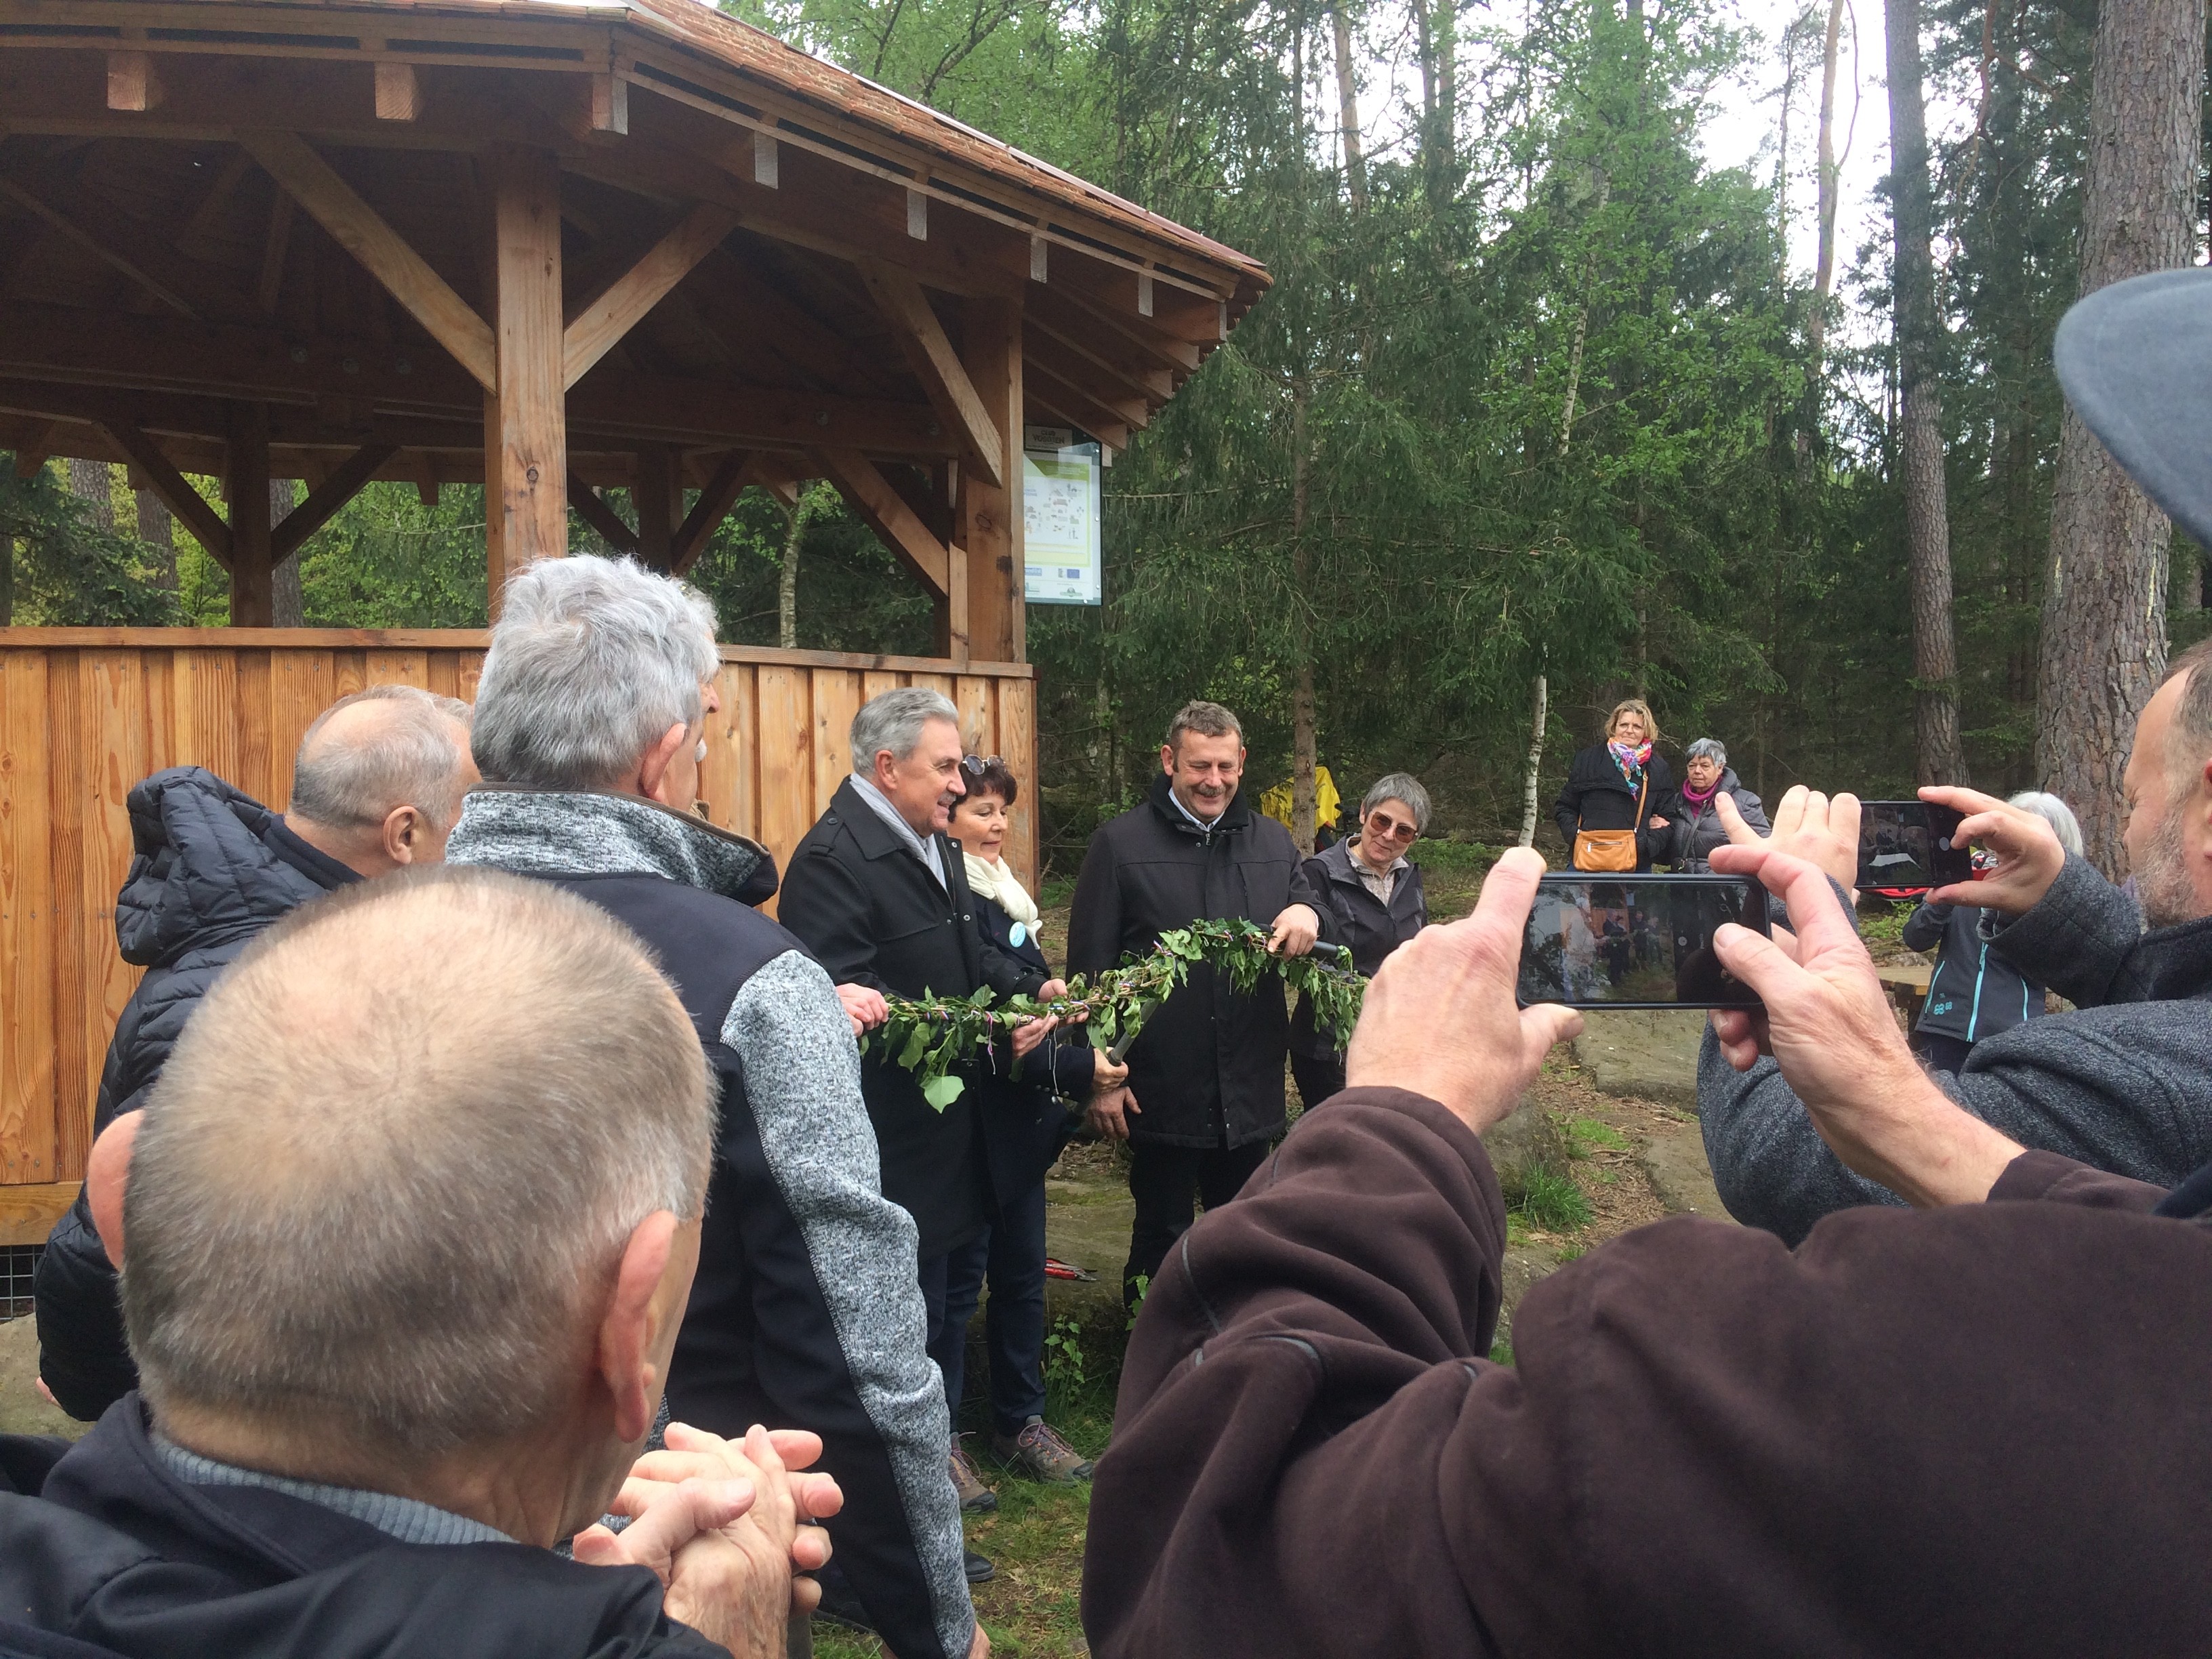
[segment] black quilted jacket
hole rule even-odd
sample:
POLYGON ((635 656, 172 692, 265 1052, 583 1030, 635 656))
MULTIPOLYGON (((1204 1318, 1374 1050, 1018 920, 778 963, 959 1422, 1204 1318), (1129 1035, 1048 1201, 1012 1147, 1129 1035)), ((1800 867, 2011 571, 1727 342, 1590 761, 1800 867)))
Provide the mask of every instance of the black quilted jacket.
MULTIPOLYGON (((135 854, 115 908, 118 941, 124 960, 147 970, 120 1017, 106 1059, 96 1102, 95 1134, 117 1117, 141 1108, 200 997, 255 936, 301 903, 358 878, 349 868, 316 850, 284 827, 282 817, 201 768, 162 770, 137 785, 128 797, 135 854)), ((82 1196, 51 1234, 34 1281, 41 1374, 64 1409, 80 1419, 94 1419, 137 1382, 124 1342, 112 1273, 82 1196)))

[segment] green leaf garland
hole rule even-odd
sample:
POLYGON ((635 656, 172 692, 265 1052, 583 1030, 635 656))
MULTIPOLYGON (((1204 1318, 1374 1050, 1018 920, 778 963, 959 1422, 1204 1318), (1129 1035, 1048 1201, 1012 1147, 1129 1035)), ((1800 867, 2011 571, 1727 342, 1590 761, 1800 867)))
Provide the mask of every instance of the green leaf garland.
POLYGON ((1022 994, 1000 1001, 988 986, 968 996, 886 997, 889 1018, 862 1038, 861 1052, 887 1056, 915 1075, 926 1101, 940 1112, 960 1097, 965 1085, 954 1069, 981 1058, 1014 1024, 1053 1016, 1069 1024, 1080 1014, 1089 1042, 1101 1051, 1133 1042, 1151 1016, 1185 980, 1192 963, 1205 963, 1227 975, 1234 991, 1249 994, 1269 975, 1279 975, 1290 990, 1311 996, 1318 1025, 1347 1038, 1358 1016, 1366 981, 1350 964, 1348 950, 1321 942, 1308 957, 1283 957, 1267 950, 1269 929, 1244 918, 1200 921, 1162 934, 1152 953, 1142 958, 1132 957, 1090 981, 1077 975, 1065 995, 1043 1003, 1022 994))

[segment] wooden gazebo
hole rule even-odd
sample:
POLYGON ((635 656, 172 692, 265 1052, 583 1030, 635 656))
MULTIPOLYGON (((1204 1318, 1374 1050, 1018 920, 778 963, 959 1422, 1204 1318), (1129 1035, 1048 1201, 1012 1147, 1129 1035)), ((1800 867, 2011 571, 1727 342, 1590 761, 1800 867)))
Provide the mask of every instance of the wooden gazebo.
MULTIPOLYGON (((159 766, 201 763, 280 805, 299 730, 333 695, 380 678, 470 694, 481 634, 270 629, 272 572, 369 480, 485 483, 489 592, 523 562, 566 552, 570 507, 603 538, 664 569, 687 569, 741 490, 827 477, 934 599, 938 655, 921 659, 726 648, 724 708, 702 784, 712 814, 787 854, 847 765, 843 730, 861 698, 893 683, 939 683, 960 703, 970 742, 1034 763, 1034 704, 1023 626, 1022 449, 1025 426, 1075 428, 1115 451, 1150 418, 1267 285, 1256 262, 690 0, 0 0, 0 444, 27 467, 59 455, 124 463, 232 576, 229 629, 0 629, 0 1244, 36 1243, 75 1190, 101 1053, 136 975, 116 957, 111 911, 130 846, 124 796, 159 766), (272 527, 267 482, 304 478, 307 499, 272 527), (610 486, 631 493, 635 526, 601 497, 610 486), (222 508, 185 475, 221 478, 222 508)), ((1013 855, 1033 864, 1033 825, 1019 824, 1013 855)))

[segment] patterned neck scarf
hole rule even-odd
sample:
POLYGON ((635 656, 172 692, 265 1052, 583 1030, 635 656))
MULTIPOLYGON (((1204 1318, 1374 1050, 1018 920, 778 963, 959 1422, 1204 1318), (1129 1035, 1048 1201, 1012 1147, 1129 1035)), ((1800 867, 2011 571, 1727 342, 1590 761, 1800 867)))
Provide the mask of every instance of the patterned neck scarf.
POLYGON ((1633 747, 1617 741, 1609 741, 1607 746, 1616 765, 1632 790, 1641 787, 1645 767, 1652 755, 1652 745, 1648 740, 1633 747))

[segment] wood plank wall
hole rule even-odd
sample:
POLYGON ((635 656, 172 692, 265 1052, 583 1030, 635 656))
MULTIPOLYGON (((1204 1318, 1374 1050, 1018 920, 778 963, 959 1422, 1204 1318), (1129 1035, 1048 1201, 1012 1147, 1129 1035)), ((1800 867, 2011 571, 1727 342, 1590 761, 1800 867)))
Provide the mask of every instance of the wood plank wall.
MULTIPOLYGON (((473 631, 0 629, 0 1244, 42 1243, 52 1218, 73 1199, 88 1148, 93 1102, 108 1037, 140 975, 118 956, 112 908, 131 854, 126 797, 137 781, 167 766, 201 764, 272 807, 288 802, 291 758, 303 729, 332 700, 371 684, 399 681, 472 701, 486 638, 473 631)), ((961 709, 963 740, 972 752, 1006 756, 1026 787, 1036 776, 1033 680, 1028 665, 973 664, 724 647, 720 678, 722 713, 711 723, 701 790, 713 822, 763 840, 782 866, 849 768, 847 728, 862 701, 892 686, 921 683, 944 690, 961 709)), ((1024 787, 1009 841, 1009 861, 1032 884, 1036 862, 1033 787, 1024 787)))

